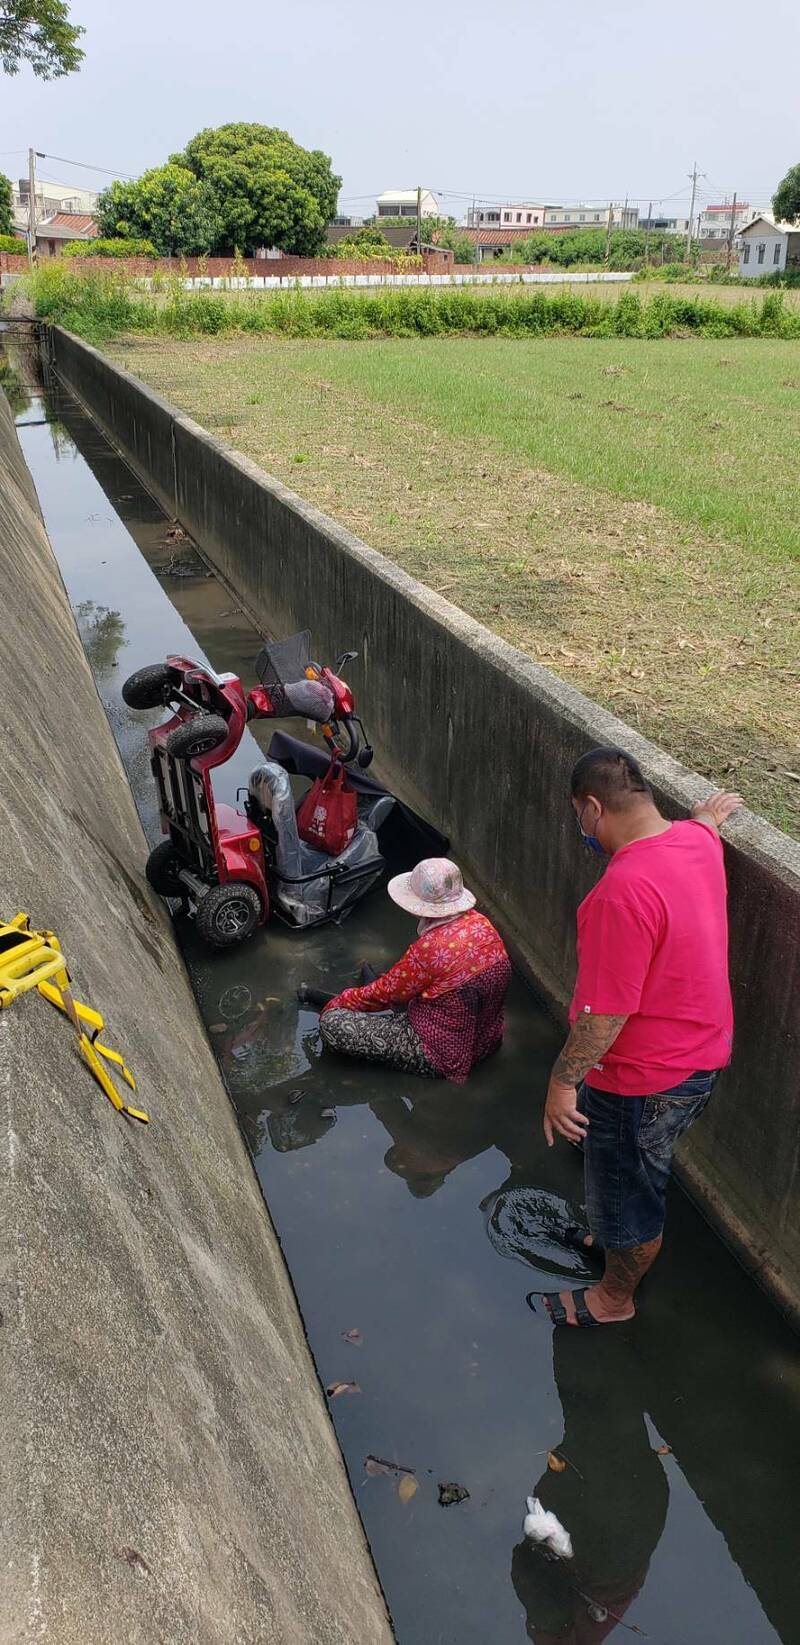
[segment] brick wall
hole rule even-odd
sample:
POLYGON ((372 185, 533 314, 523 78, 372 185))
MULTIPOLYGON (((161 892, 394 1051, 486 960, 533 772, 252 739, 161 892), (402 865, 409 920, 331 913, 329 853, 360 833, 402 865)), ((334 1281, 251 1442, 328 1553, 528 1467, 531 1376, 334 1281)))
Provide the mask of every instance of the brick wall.
MULTIPOLYGON (((304 275, 330 275, 396 272, 396 263, 391 259, 359 260, 287 257, 276 259, 244 259, 244 266, 248 275, 260 277, 268 276, 297 277, 304 275)), ((134 275, 149 276, 156 272, 176 275, 185 271, 188 275, 204 274, 210 277, 226 277, 235 274, 236 266, 233 258, 207 258, 165 259, 129 258, 78 257, 68 259, 70 264, 79 269, 95 267, 120 270, 134 275)), ((429 273, 444 273, 453 267, 453 252, 443 250, 422 256, 423 269, 429 273)), ((27 257, 1 253, 0 258, 0 272, 22 272, 27 266, 27 257)))

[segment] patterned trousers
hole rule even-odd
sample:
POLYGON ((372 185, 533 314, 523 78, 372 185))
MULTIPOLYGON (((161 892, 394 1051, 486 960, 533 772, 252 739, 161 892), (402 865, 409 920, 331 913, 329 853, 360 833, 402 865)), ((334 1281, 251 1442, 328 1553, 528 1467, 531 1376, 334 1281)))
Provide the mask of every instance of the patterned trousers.
POLYGON ((320 1033, 326 1048, 342 1054, 380 1064, 423 1077, 432 1078, 440 1077, 428 1059, 418 1036, 404 1011, 374 1013, 335 1008, 323 1013, 320 1019, 320 1033))

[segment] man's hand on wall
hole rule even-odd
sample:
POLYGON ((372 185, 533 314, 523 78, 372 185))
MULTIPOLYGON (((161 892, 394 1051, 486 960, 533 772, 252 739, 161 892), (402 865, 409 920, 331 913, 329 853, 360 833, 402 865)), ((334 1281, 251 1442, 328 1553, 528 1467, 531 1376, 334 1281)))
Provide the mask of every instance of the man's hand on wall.
POLYGON ((741 796, 735 793, 721 790, 710 795, 708 799, 694 807, 692 811, 692 817, 696 820, 707 821, 719 831, 731 815, 743 807, 744 802, 741 796))

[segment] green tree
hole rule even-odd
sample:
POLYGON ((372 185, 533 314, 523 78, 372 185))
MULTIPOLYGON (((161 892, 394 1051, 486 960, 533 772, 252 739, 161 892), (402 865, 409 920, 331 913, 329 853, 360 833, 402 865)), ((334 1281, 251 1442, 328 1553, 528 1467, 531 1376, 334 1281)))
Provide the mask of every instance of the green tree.
POLYGON ((149 170, 134 182, 115 182, 98 197, 97 212, 102 235, 107 238, 145 239, 151 241, 161 255, 208 253, 220 236, 220 225, 216 215, 211 190, 184 166, 171 162, 164 166, 149 170))
POLYGON ((776 220, 793 223, 800 217, 800 163, 790 168, 778 186, 772 201, 773 210, 776 220))
POLYGON ((561 268, 584 264, 603 265, 606 261, 612 270, 625 270, 638 267, 648 258, 657 254, 660 260, 663 247, 668 258, 676 260, 683 256, 683 241, 678 237, 637 229, 613 229, 609 237, 603 228, 562 232, 540 231, 515 241, 512 250, 512 261, 526 263, 548 263, 561 268))
POLYGON ((291 254, 314 255, 323 244, 325 227, 335 214, 341 179, 332 174, 330 158, 320 151, 306 151, 284 131, 250 123, 234 123, 201 131, 188 143, 184 154, 171 157, 177 165, 188 168, 211 194, 220 231, 213 249, 228 253, 237 248, 247 255, 261 245, 275 246, 291 254))
POLYGON ((471 263, 475 261, 475 246, 472 240, 451 220, 441 231, 437 231, 433 237, 436 244, 444 248, 453 251, 455 262, 460 264, 471 263))
POLYGON ((23 62, 28 62, 37 77, 47 80, 63 76, 78 69, 85 55, 78 42, 85 30, 69 21, 69 10, 65 0, 0 0, 0 62, 5 73, 12 76, 18 72, 23 62))
POLYGON ((335 245, 335 256, 342 258, 356 258, 365 256, 378 257, 392 257, 392 247, 379 228, 366 224, 359 227, 355 227, 335 245))
POLYGON ((8 177, 0 172, 0 235, 9 235, 13 232, 12 203, 12 184, 8 177))

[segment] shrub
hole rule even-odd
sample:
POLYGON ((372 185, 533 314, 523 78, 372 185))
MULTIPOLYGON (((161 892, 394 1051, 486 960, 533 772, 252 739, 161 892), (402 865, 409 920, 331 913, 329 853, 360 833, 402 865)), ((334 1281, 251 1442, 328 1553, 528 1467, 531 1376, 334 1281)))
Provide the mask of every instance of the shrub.
POLYGON ((25 240, 17 236, 10 234, 0 234, 0 253, 5 253, 11 255, 24 255, 27 249, 25 240))
POLYGON ((641 268, 634 277, 638 280, 653 280, 668 283, 700 283, 702 278, 697 272, 693 265, 685 262, 676 261, 659 265, 652 265, 641 268))
POLYGON ((309 292, 300 288, 271 295, 244 290, 227 295, 206 290, 188 292, 178 276, 168 279, 163 303, 119 270, 78 270, 55 258, 26 279, 39 317, 56 322, 95 342, 122 332, 159 332, 175 336, 252 332, 301 338, 319 336, 349 338, 465 335, 522 337, 571 334, 598 337, 665 337, 679 335, 800 338, 800 314, 787 308, 778 292, 728 308, 711 298, 660 291, 644 306, 637 292, 628 288, 613 303, 588 295, 585 290, 563 291, 526 287, 513 291, 471 287, 403 288, 386 287, 371 291, 335 288, 309 292))
POLYGON ((157 258, 158 253, 151 240, 136 238, 113 237, 115 238, 97 238, 90 240, 69 241, 63 247, 60 254, 63 257, 103 257, 126 258, 140 257, 157 258))

